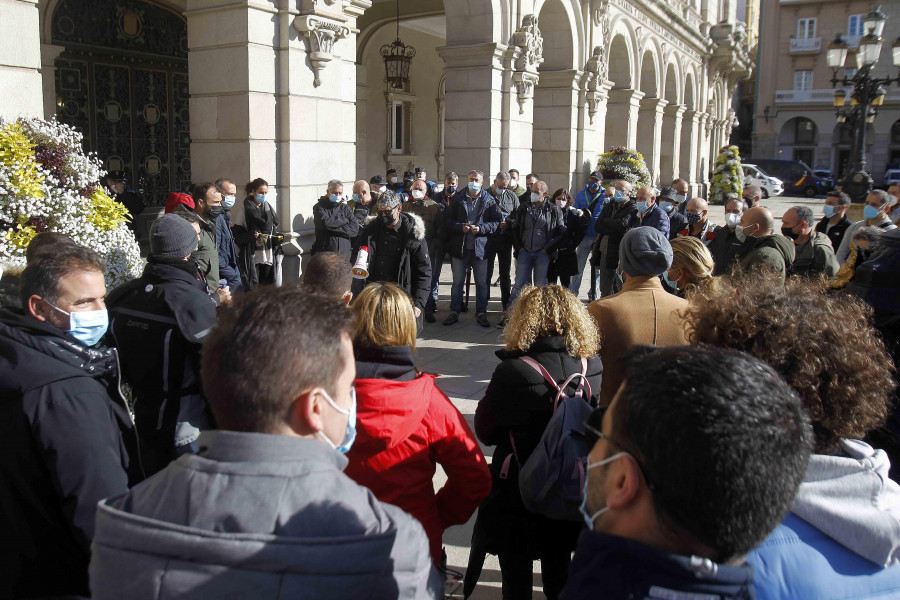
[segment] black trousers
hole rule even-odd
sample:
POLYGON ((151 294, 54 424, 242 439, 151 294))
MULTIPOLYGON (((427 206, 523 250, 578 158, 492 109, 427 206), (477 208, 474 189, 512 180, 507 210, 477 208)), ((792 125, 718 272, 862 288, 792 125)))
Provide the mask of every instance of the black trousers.
POLYGON ((491 285, 494 269, 495 259, 499 257, 499 270, 501 297, 501 303, 504 311, 507 310, 510 298, 511 290, 511 282, 512 252, 513 248, 510 231, 501 236, 496 234, 490 238, 488 248, 488 256, 487 271, 486 275, 488 287, 488 302, 490 301, 491 285))
POLYGON ((256 266, 259 281, 259 285, 270 285, 274 284, 274 265, 258 264, 256 266))
POLYGON ((559 280, 561 286, 568 289, 571 281, 571 275, 559 275, 557 272, 557 262, 552 260, 548 268, 548 284, 555 284, 559 280))
MULTIPOLYGON (((527 556, 500 553, 499 557, 502 579, 502 600, 531 600, 533 588, 533 576, 532 559, 527 556)), ((566 585, 571 558, 570 552, 564 549, 548 549, 541 557, 541 575, 543 591, 548 600, 556 600, 566 585)))

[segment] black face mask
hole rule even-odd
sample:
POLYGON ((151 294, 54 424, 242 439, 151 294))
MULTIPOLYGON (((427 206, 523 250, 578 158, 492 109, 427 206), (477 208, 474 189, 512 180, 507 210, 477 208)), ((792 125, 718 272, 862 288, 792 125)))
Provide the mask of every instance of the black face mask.
POLYGON ((225 209, 222 205, 214 205, 209 207, 208 213, 211 217, 216 218, 224 213, 225 209))
POLYGON ((798 238, 800 234, 793 232, 793 228, 782 227, 781 231, 784 236, 794 240, 798 238))

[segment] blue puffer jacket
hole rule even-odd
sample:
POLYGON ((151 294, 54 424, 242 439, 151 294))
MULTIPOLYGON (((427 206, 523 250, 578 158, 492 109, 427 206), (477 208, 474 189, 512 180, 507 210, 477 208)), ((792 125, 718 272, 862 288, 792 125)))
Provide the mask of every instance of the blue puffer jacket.
POLYGON ((594 206, 588 226, 584 236, 588 238, 594 238, 598 235, 595 230, 595 223, 606 202, 605 192, 602 186, 597 194, 590 194, 586 187, 576 194, 573 206, 577 209, 587 210, 593 202, 594 206))
POLYGON ((230 211, 226 211, 216 219, 216 241, 217 251, 219 258, 219 273, 220 279, 225 279, 229 288, 232 293, 241 288, 241 278, 238 265, 238 258, 233 236, 230 225, 230 211))
POLYGON ((885 453, 857 440, 843 440, 843 451, 847 456, 813 455, 792 510, 781 524, 746 560, 756 570, 755 591, 758 600, 813 598, 826 600, 900 597, 900 487, 887 477, 890 465, 885 453))
POLYGON ((486 257, 486 246, 489 236, 496 231, 502 219, 502 215, 495 199, 483 187, 473 203, 466 200, 468 189, 464 187, 457 192, 448 208, 444 213, 444 219, 443 223, 450 236, 449 251, 452 257, 461 259, 465 246, 466 236, 475 235, 475 258, 482 259, 486 257), (479 232, 475 234, 463 232, 463 226, 468 223, 479 227, 479 232))

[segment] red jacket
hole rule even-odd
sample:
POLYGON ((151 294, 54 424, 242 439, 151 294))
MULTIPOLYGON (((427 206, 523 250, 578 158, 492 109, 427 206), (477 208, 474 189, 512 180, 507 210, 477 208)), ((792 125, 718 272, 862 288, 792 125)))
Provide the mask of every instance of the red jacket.
POLYGON ((371 490, 379 500, 398 506, 418 519, 422 524, 429 538, 432 557, 437 565, 441 555, 443 532, 447 527, 465 523, 491 491, 491 477, 487 463, 475 437, 463 417, 446 395, 437 388, 434 375, 422 374, 409 381, 385 379, 358 379, 354 381, 357 397, 357 437, 347 456, 349 463, 344 472, 352 479, 371 490), (446 484, 435 494, 433 484, 436 464, 440 464, 448 477, 446 484))

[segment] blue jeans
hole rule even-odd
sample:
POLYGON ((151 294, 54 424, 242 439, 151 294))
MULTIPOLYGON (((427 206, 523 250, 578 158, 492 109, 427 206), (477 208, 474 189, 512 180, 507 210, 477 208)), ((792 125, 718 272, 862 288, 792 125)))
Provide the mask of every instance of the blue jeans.
POLYGON ((531 280, 533 275, 533 281, 535 286, 543 286, 547 285, 547 275, 550 262, 550 257, 549 253, 543 252, 529 252, 520 248, 516 262, 516 280, 510 301, 510 306, 514 303, 521 291, 531 280))
POLYGON ((477 259, 473 250, 465 250, 462 258, 452 257, 451 263, 453 278, 450 311, 457 314, 461 312, 467 270, 470 265, 473 269, 473 278, 476 288, 476 315, 485 314, 487 310, 488 299, 487 268, 487 259, 477 259))
POLYGON ((436 243, 433 252, 430 248, 430 256, 432 271, 431 292, 426 303, 425 309, 424 313, 434 313, 436 310, 436 304, 438 300, 439 292, 439 281, 446 251, 442 243, 436 243))
POLYGON ((595 278, 591 282, 591 287, 587 298, 592 301, 597 298, 597 290, 599 286, 599 278, 594 268, 587 265, 587 261, 590 255, 593 245, 596 241, 596 236, 594 237, 585 237, 577 248, 576 253, 578 264, 578 273, 573 276, 570 282, 569 290, 577 297, 579 292, 585 269, 590 267, 591 275, 595 278))

